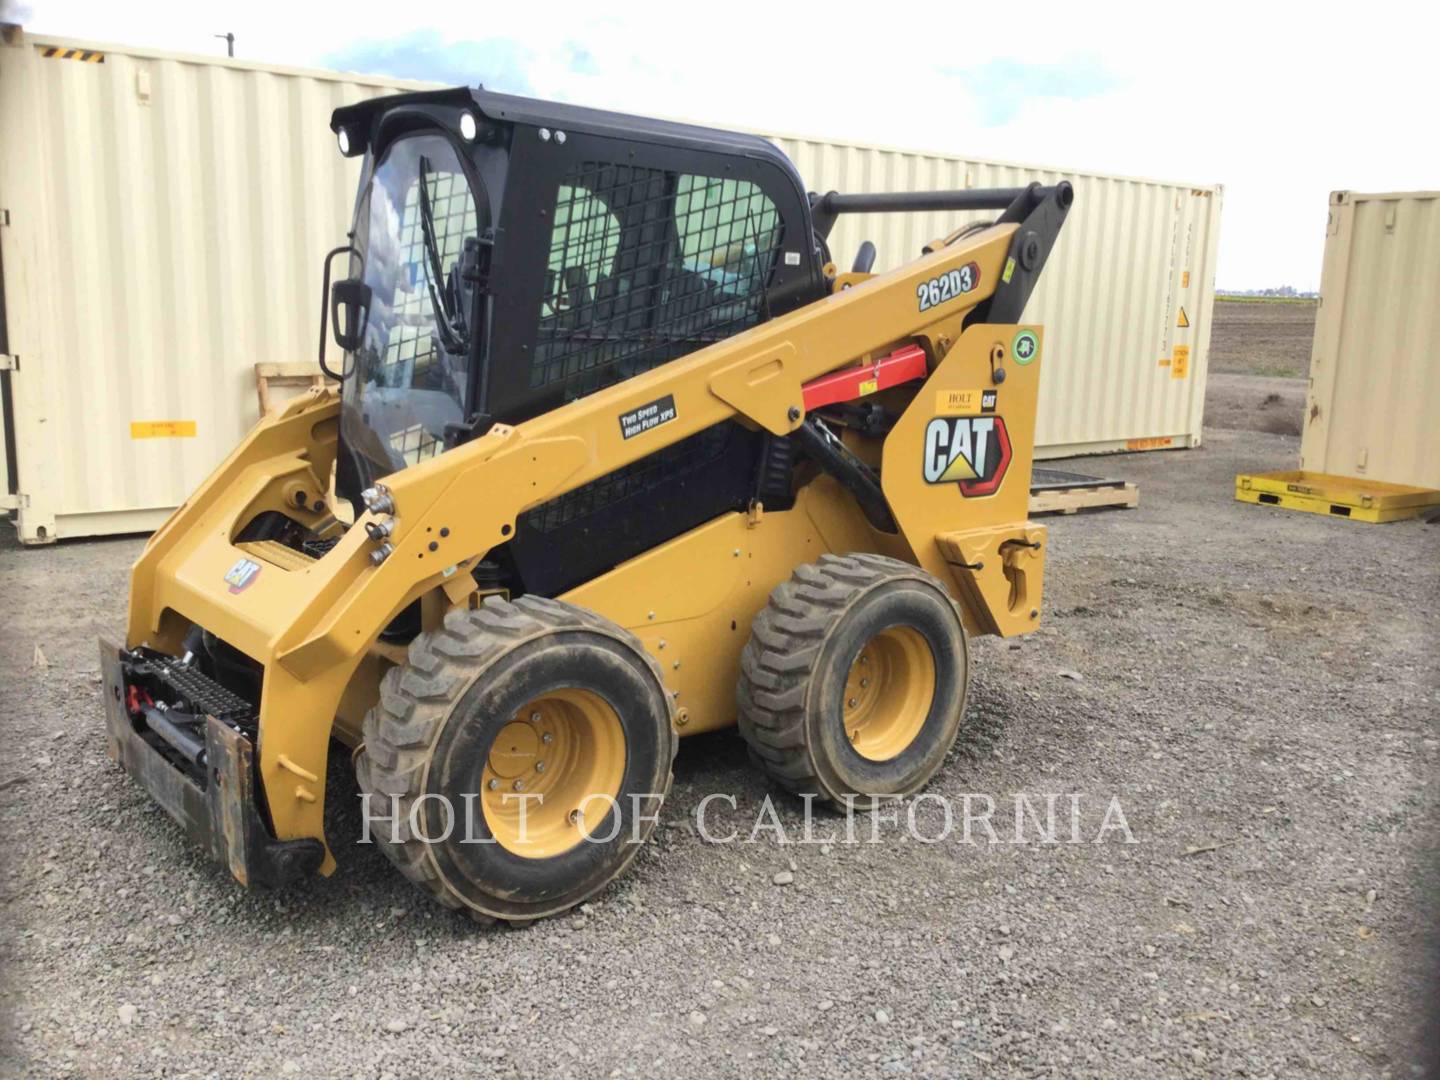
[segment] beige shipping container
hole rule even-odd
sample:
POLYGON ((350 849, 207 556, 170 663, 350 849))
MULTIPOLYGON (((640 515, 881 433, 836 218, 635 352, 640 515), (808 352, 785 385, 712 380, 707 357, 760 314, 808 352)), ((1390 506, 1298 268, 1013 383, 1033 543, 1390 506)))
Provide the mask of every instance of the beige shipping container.
POLYGON ((313 360, 318 342, 321 259, 345 237, 361 162, 340 156, 327 123, 336 106, 418 85, 18 34, 0 46, 0 262, 7 333, 4 348, 17 483, 10 496, 22 542, 154 530, 257 421, 255 362, 313 360))
MULTIPOLYGON (((257 418, 253 364, 312 360, 317 343, 321 259, 348 228, 360 162, 339 156, 327 120, 337 105, 420 84, 17 34, 0 47, 0 263, 9 337, 1 338, 8 390, 9 496, 23 542, 151 530, 200 482, 257 418)), ((812 190, 855 192, 1007 186, 1066 177, 1075 184, 1078 200, 1025 317, 1046 324, 1047 350, 1038 433, 1040 456, 1197 445, 1200 440, 1221 190, 773 135, 812 190)), ((877 243, 880 270, 897 265, 966 218, 955 215, 842 215, 829 244, 844 269, 863 238, 877 243)))
MULTIPOLYGON (((1037 456, 1050 458, 1122 450, 1191 447, 1200 444, 1222 194, 1218 186, 1205 187, 780 136, 774 140, 791 157, 812 191, 870 192, 1002 187, 1069 179, 1075 186, 1075 203, 1023 317, 1046 327, 1046 348, 1037 421, 1037 456)), ((877 244, 876 269, 888 269, 918 255, 924 243, 982 215, 930 214, 842 215, 828 242, 835 260, 845 270, 863 239, 877 244)))
POLYGON ((1321 297, 1311 358, 1309 398, 1301 450, 1301 469, 1313 472, 1440 489, 1440 437, 1431 414, 1440 398, 1440 366, 1436 343, 1440 336, 1440 191, 1364 195, 1342 191, 1331 194, 1322 274, 1321 297))

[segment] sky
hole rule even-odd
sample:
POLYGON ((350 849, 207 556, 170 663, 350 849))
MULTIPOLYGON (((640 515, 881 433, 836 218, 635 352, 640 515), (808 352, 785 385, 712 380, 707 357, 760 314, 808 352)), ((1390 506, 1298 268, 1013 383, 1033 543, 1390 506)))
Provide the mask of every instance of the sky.
POLYGON ((117 3, 102 0, 0 0, 0 18, 18 19, 32 32, 224 55, 217 33, 234 32, 238 58, 486 87, 581 104, 753 129, 1224 187, 1218 284, 1223 289, 1318 288, 1329 192, 1440 189, 1440 144, 1434 139, 1436 6, 1382 0, 1332 9, 1322 4, 1113 2, 825 5, 737 0, 722 4, 533 2, 496 5, 431 0, 422 4, 349 0, 342 5, 251 2, 117 3))

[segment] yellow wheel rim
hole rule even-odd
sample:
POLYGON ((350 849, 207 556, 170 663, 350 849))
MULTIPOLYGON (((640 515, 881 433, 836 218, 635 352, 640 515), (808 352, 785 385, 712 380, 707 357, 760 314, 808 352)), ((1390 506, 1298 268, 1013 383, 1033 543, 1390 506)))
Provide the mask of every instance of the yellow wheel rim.
POLYGON ((851 746, 860 756, 872 761, 887 761, 903 753, 921 732, 933 701, 937 671, 932 651, 923 636, 912 627, 896 626, 881 631, 862 646, 847 674, 843 706, 844 727, 851 746))
POLYGON ((599 828, 619 795, 626 762, 625 736, 615 709, 592 691, 566 688, 527 702, 495 736, 482 777, 482 805, 485 821, 496 841, 513 854, 532 859, 552 858, 576 847, 599 828))

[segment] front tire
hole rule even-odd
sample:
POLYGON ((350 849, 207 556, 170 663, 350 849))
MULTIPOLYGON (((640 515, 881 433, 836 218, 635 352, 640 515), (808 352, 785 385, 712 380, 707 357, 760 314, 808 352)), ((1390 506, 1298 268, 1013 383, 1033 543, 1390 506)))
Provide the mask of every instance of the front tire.
POLYGON ((366 716, 356 775, 362 792, 371 794, 372 836, 406 876, 447 907, 465 909, 480 921, 499 919, 520 923, 564 911, 593 895, 626 868, 654 827, 660 803, 669 790, 678 741, 659 669, 634 636, 592 612, 557 601, 528 596, 512 603, 492 597, 477 610, 449 612, 441 629, 420 634, 411 644, 407 663, 385 674, 379 702, 366 716))
POLYGON ((964 712, 969 680, 968 644, 957 610, 940 581, 919 568, 880 555, 822 556, 817 563, 799 567, 788 581, 778 586, 752 626, 752 634, 742 654, 738 698, 740 731, 754 758, 774 780, 798 794, 814 793, 833 803, 849 802, 860 808, 920 790, 942 764, 957 735, 964 712))

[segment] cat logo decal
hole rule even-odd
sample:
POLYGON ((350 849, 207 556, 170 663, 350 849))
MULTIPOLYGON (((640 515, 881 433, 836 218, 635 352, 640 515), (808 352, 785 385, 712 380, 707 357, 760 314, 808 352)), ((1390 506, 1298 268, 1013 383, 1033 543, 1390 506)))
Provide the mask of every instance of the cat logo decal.
POLYGON ((935 417, 926 426, 923 453, 923 475, 926 482, 932 484, 956 483, 964 497, 980 497, 994 494, 999 489, 1012 456, 1012 448, 1003 417, 983 415, 979 416, 935 417))
POLYGON ((240 558, 223 577, 231 594, 238 594, 251 585, 258 576, 261 570, 261 565, 253 560, 240 558))

